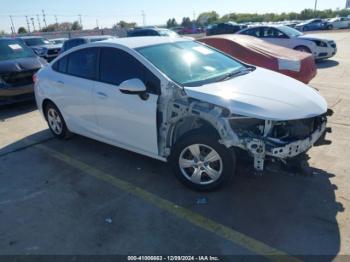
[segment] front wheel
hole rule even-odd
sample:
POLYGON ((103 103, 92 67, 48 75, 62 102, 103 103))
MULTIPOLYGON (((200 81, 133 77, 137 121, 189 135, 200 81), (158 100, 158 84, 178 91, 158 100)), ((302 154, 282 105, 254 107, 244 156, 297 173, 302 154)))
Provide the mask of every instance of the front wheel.
POLYGON ((293 49, 301 52, 310 53, 311 53, 311 51, 308 47, 304 46, 298 46, 293 49))
POLYGON ((205 191, 216 189, 229 179, 234 174, 235 158, 234 153, 218 142, 218 136, 200 129, 199 129, 188 132, 174 145, 170 161, 176 175, 179 180, 187 186, 194 190, 205 191))

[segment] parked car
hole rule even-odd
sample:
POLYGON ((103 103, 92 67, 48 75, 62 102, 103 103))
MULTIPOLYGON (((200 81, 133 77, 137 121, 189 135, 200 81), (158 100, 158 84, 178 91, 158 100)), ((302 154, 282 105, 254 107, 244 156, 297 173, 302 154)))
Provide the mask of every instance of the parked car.
POLYGON ((74 47, 85 44, 94 42, 103 41, 109 39, 114 38, 113 36, 105 35, 100 35, 96 36, 85 36, 72 38, 64 42, 60 53, 62 53, 74 47))
POLYGON ((328 30, 335 29, 342 29, 349 28, 350 26, 350 18, 346 17, 335 17, 337 18, 333 18, 327 21, 325 25, 326 29, 330 29, 328 30))
POLYGON ((45 38, 38 36, 25 36, 27 37, 23 37, 17 38, 18 41, 22 41, 23 43, 29 47, 39 56, 45 59, 49 62, 56 58, 58 55, 60 51, 61 47, 60 45, 55 45, 45 38))
POLYGON ((198 41, 202 42, 230 55, 231 56, 240 60, 246 63, 272 70, 294 78, 307 84, 316 76, 317 69, 316 68, 315 61, 312 55, 307 53, 297 51, 280 46, 272 44, 254 37, 246 35, 236 35, 227 35, 211 36, 199 39, 198 41))
POLYGON ((323 97, 314 89, 298 81, 275 72, 245 64, 221 52, 200 43, 182 38, 160 37, 136 37, 110 40, 82 46, 66 52, 47 67, 39 71, 36 76, 35 89, 36 100, 39 109, 47 121, 50 129, 57 138, 64 138, 72 132, 157 159, 171 163, 178 178, 193 189, 210 190, 223 184, 234 172, 236 148, 246 150, 254 159, 254 167, 259 171, 263 170, 265 159, 287 160, 308 150, 325 131, 327 104, 323 97))
POLYGON ((302 22, 296 25, 295 28, 300 31, 309 31, 320 30, 324 30, 325 28, 325 22, 321 19, 313 19, 302 22))
POLYGON ((127 36, 130 37, 151 36, 157 36, 176 37, 180 37, 177 33, 171 30, 162 28, 142 28, 140 29, 136 29, 130 30, 127 32, 127 36))
POLYGON ((53 44, 56 45, 60 45, 62 47, 64 43, 64 42, 68 40, 68 38, 54 38, 56 39, 52 39, 48 40, 53 44))
POLYGON ((0 105, 10 104, 27 100, 34 99, 33 86, 33 82, 32 77, 39 69, 47 65, 47 62, 43 59, 37 56, 32 50, 22 43, 13 39, 7 38, 0 38, 0 105))
POLYGON ((213 35, 226 34, 231 34, 235 33, 244 28, 246 27, 244 25, 244 27, 238 24, 232 22, 228 22, 226 23, 222 23, 211 25, 207 28, 206 33, 207 36, 213 35))
POLYGON ((299 31, 289 27, 281 25, 271 25, 269 26, 261 26, 253 27, 239 31, 237 34, 241 34, 253 36, 264 40, 271 43, 293 49, 299 51, 310 53, 314 55, 315 59, 324 59, 329 58, 335 55, 337 51, 337 47, 335 42, 330 39, 325 39, 316 35, 305 35, 299 31))

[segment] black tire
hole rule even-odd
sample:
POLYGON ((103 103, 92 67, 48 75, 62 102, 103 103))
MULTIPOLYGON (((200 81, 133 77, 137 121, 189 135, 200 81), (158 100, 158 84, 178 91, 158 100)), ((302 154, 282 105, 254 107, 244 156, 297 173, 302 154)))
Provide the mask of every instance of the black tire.
MULTIPOLYGON (((200 191, 208 191, 216 189, 221 186, 233 176, 235 169, 236 158, 233 150, 230 150, 218 142, 219 138, 218 135, 204 129, 197 129, 190 131, 184 135, 177 141, 173 147, 171 156, 170 157, 170 163, 177 178, 185 185, 192 189, 200 191), (195 146, 199 145, 199 150, 203 155, 207 149, 208 156, 210 152, 217 153, 221 160, 212 161, 208 161, 205 159, 198 160, 196 168, 192 167, 186 168, 185 169, 180 167, 180 158, 186 160, 182 157, 186 154, 190 154, 189 146, 195 146), (198 170, 201 183, 195 183, 190 180, 196 171, 198 170), (206 170, 212 172, 213 170, 219 174, 218 168, 221 172, 214 180, 206 172, 206 170), (189 177, 189 173, 193 172, 192 176, 189 177)), ((194 158, 187 161, 195 161, 195 156, 194 158)), ((205 158, 204 154, 203 158, 205 158)))
POLYGON ((332 30, 333 28, 333 26, 332 25, 328 25, 327 28, 328 30, 332 30))
POLYGON ((309 53, 311 54, 312 53, 310 49, 308 47, 304 46, 298 46, 294 48, 294 50, 302 52, 309 53))
POLYGON ((63 117, 59 110, 55 104, 51 102, 48 102, 45 107, 45 117, 49 127, 53 135, 59 139, 65 139, 69 137, 70 133, 67 127, 63 117), (61 123, 61 125, 57 125, 57 129, 52 123, 51 118, 53 116, 52 113, 53 112, 57 113, 56 114, 57 119, 59 119, 61 123))

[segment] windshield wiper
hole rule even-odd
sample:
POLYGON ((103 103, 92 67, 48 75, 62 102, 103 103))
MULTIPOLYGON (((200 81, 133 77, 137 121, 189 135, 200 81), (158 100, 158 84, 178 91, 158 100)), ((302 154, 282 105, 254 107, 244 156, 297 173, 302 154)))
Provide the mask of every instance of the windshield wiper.
POLYGON ((248 67, 246 68, 237 70, 226 74, 222 77, 221 76, 218 80, 218 82, 225 81, 240 75, 246 74, 252 71, 253 69, 254 68, 248 67))

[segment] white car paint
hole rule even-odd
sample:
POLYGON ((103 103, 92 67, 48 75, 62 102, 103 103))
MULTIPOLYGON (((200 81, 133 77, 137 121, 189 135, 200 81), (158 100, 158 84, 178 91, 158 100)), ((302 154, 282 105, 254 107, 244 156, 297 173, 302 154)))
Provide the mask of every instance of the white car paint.
POLYGON ((350 18, 344 17, 335 17, 337 18, 333 18, 328 21, 327 22, 327 29, 340 29, 349 28, 350 26, 350 18))
POLYGON ((197 87, 185 87, 187 94, 191 97, 225 107, 230 109, 230 111, 240 115, 262 119, 275 120, 290 120, 304 118, 308 118, 323 114, 327 109, 327 104, 324 98, 315 90, 298 81, 275 72, 261 68, 257 68, 254 72, 240 76, 224 82, 219 82, 197 87), (255 79, 259 79, 258 84, 255 79))
MULTIPOLYGON (((290 36, 287 38, 274 38, 264 37, 260 39, 278 45, 286 47, 291 49, 295 49, 299 47, 307 47, 311 52, 314 55, 315 59, 324 59, 329 58, 335 55, 337 51, 336 45, 334 41, 330 39, 322 37, 312 34, 306 34, 308 35, 294 36, 290 36), (314 41, 321 41, 325 46, 318 46, 314 41)), ((237 32, 237 34, 245 34, 246 31, 255 28, 274 28, 282 31, 285 26, 277 25, 269 25, 267 26, 251 27, 237 32)))
MULTIPOLYGON (((215 114, 225 108, 229 109, 232 114, 238 114, 263 120, 295 120, 324 114, 327 109, 326 101, 314 90, 298 81, 288 77, 265 69, 257 68, 245 75, 239 76, 227 81, 195 87, 180 87, 160 71, 139 53, 134 48, 175 42, 190 41, 183 38, 153 37, 136 37, 128 38, 113 39, 76 47, 68 51, 54 61, 47 67, 37 73, 35 85, 35 97, 39 109, 43 114, 43 100, 48 99, 54 102, 61 112, 70 131, 113 145, 151 157, 166 161, 171 148, 166 147, 165 134, 172 125, 172 113, 167 111, 171 105, 175 104, 176 98, 188 102, 190 97, 198 99, 200 103, 206 103, 215 107, 208 113, 204 111, 200 115, 220 128, 226 127, 227 132, 224 144, 229 148, 239 142, 228 125, 227 119, 220 119, 215 114), (71 53, 87 47, 112 47, 126 51, 151 71, 161 81, 161 96, 151 94, 148 100, 142 100, 139 96, 121 93, 118 86, 80 78, 54 71, 51 66, 59 59, 71 53), (163 121, 168 121, 159 126, 157 122, 157 109, 162 115, 163 121)), ((196 102, 177 112, 178 116, 190 114, 192 106, 196 106, 196 102)), ((256 167, 261 169, 261 152, 256 155, 252 152, 258 163, 256 167)), ((312 144, 301 141, 294 143, 303 144, 302 148, 309 148, 312 144)), ((180 103, 172 109, 177 110, 185 105, 180 103)), ((276 157, 283 153, 271 153, 276 157)), ((316 131, 321 134, 325 129, 316 131)), ((289 149, 285 147, 281 152, 289 149)), ((293 154, 300 153, 296 150, 293 154)), ((249 150, 254 150, 252 146, 249 150)))

